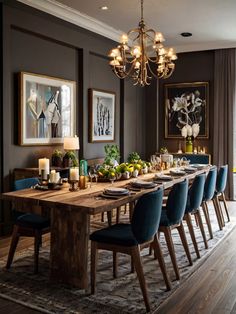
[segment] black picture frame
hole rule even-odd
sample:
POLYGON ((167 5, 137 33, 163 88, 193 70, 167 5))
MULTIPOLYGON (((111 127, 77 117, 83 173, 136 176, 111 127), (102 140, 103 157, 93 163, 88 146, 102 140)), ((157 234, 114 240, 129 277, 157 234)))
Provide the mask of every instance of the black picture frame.
POLYGON ((192 82, 190 83, 185 83, 165 84, 164 89, 165 97, 164 95, 165 103, 165 138, 182 138, 181 134, 181 130, 183 126, 187 123, 191 125, 194 123, 198 123, 200 127, 198 138, 209 138, 209 82, 192 82))

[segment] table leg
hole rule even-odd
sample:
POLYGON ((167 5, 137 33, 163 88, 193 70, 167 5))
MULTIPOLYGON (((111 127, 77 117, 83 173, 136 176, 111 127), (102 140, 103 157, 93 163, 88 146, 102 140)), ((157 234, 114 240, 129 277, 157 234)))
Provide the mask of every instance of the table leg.
POLYGON ((50 258, 51 278, 66 284, 77 287, 81 289, 86 289, 88 286, 88 274, 87 270, 88 258, 88 246, 90 222, 90 215, 76 211, 69 211, 62 208, 52 208, 51 225, 51 253, 50 258))

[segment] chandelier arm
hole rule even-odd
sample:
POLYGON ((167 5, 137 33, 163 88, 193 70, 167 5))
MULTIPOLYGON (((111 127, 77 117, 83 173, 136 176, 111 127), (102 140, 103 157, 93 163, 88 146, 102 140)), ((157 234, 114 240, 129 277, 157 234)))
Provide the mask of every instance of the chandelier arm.
POLYGON ((148 64, 148 68, 152 75, 156 78, 158 78, 158 75, 157 75, 153 72, 149 63, 148 64))

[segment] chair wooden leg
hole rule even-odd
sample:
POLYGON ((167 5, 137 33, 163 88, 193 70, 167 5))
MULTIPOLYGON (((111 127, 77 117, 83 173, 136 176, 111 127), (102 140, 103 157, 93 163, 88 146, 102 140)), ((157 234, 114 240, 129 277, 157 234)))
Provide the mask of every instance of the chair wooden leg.
POLYGON ((124 215, 126 215, 127 211, 127 204, 125 204, 124 207, 124 215))
POLYGON ((113 278, 117 278, 117 265, 118 267, 117 262, 117 252, 113 251, 113 278))
POLYGON ((38 272, 39 253, 39 249, 41 241, 42 235, 40 231, 39 230, 35 230, 34 248, 34 274, 37 274, 38 272))
POLYGON ((12 236, 10 248, 9 250, 8 257, 6 265, 6 268, 9 269, 12 263, 16 249, 20 236, 19 231, 19 226, 14 225, 12 236))
POLYGON ((216 215, 220 231, 221 229, 222 231, 223 227, 220 214, 219 211, 218 204, 215 198, 212 199, 216 215))
POLYGON ((111 226, 112 224, 112 217, 113 211, 111 210, 112 211, 108 211, 107 214, 108 225, 111 226))
POLYGON ((213 235, 211 223, 209 215, 208 206, 207 208, 207 204, 208 203, 204 202, 202 204, 203 211, 207 225, 209 234, 210 235, 210 239, 213 239, 213 235))
POLYGON ((177 227, 177 229, 179 233, 181 240, 187 256, 190 265, 193 265, 189 249, 186 237, 184 228, 182 222, 181 222, 180 226, 177 227))
POLYGON ((118 208, 117 206, 116 217, 116 222, 117 224, 121 221, 120 220, 121 206, 119 206, 118 208))
POLYGON ((228 211, 228 207, 226 201, 224 192, 222 192, 222 198, 224 206, 225 211, 227 216, 228 222, 230 221, 229 212, 228 211))
POLYGON ((219 213, 221 221, 222 227, 225 227, 225 222, 223 213, 220 201, 218 196, 215 197, 219 213))
POLYGON ((135 268, 142 292, 144 301, 145 303, 147 313, 148 312, 150 312, 150 305, 147 292, 147 288, 145 279, 141 260, 139 247, 137 246, 138 247, 133 247, 131 250, 131 255, 133 258, 133 260, 135 268))
POLYGON ((91 279, 91 294, 93 294, 95 293, 96 285, 96 275, 97 263, 98 255, 97 246, 96 242, 92 241, 91 242, 91 275, 90 273, 91 279))
POLYGON ((177 281, 178 280, 180 279, 179 269, 178 268, 175 252, 174 246, 171 234, 171 231, 169 227, 163 227, 163 231, 165 236, 165 238, 169 252, 173 266, 175 273, 177 281))
POLYGON ((186 213, 184 216, 184 218, 186 221, 189 231, 191 237, 195 250, 197 257, 198 258, 200 258, 200 255, 197 242, 196 239, 193 226, 192 223, 191 215, 190 213, 186 213))
POLYGON ((134 208, 134 204, 135 206, 134 202, 130 202, 129 205, 129 216, 130 222, 131 222, 133 214, 134 208))
POLYGON ((199 225, 203 239, 205 246, 206 250, 208 247, 208 243, 207 241, 205 232, 202 220, 200 211, 197 211, 195 214, 198 220, 199 224, 199 225))
POLYGON ((171 285, 167 271, 163 256, 161 247, 159 241, 157 237, 157 235, 154 236, 153 246, 155 254, 156 258, 157 257, 161 271, 162 271, 163 276, 167 289, 167 290, 171 290, 171 285))
POLYGON ((104 212, 102 212, 101 217, 101 221, 104 222, 104 212))

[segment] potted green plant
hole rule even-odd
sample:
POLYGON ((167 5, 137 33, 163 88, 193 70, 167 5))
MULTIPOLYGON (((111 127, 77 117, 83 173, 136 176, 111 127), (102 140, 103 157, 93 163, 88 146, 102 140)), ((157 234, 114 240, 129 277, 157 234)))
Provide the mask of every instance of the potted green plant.
POLYGON ((111 145, 107 144, 104 148, 105 152, 105 158, 104 163, 107 165, 113 166, 117 166, 119 164, 118 161, 120 157, 120 152, 118 147, 119 146, 115 144, 111 145))
POLYGON ((141 161, 140 155, 136 152, 131 152, 128 156, 127 161, 128 159, 128 162, 132 164, 137 163, 140 159, 141 161))
POLYGON ((52 154, 52 166, 57 167, 62 167, 62 157, 63 155, 61 151, 57 149, 55 149, 52 154))
POLYGON ((74 151, 67 151, 64 156, 63 159, 63 166, 66 167, 77 167, 78 165, 78 160, 76 156, 74 151))

